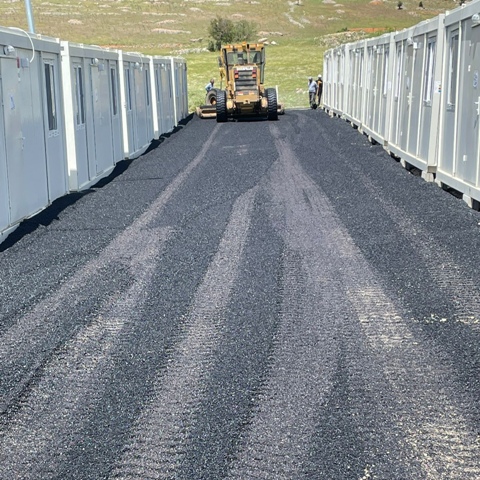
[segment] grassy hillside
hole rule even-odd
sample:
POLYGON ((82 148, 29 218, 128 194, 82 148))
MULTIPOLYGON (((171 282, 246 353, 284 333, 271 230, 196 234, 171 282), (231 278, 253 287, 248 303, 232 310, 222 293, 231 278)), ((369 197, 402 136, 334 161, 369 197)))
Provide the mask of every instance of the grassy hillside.
MULTIPOLYGON (((32 0, 36 33, 76 42, 97 45, 150 54, 183 56, 188 62, 189 99, 191 111, 204 100, 204 86, 213 75, 217 79, 216 54, 206 51, 209 22, 217 16, 229 18, 234 21, 244 19, 256 24, 259 37, 250 40, 266 38, 268 42, 266 81, 268 87, 278 85, 280 100, 290 107, 307 106, 306 81, 309 75, 315 76, 322 71, 323 51, 336 44, 387 31, 401 30, 457 6, 450 0, 422 0, 423 8, 419 8, 419 0, 403 0, 403 9, 397 9, 398 0, 326 0, 88 0, 32 0)), ((0 25, 28 29, 24 0, 3 0, 0 4, 0 25)))

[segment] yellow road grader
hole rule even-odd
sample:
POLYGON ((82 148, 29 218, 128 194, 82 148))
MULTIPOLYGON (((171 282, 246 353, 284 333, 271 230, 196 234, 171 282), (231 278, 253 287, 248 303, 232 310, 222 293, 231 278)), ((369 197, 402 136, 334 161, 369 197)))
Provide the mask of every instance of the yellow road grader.
POLYGON ((263 117, 269 120, 277 120, 279 114, 284 113, 284 108, 277 100, 277 92, 275 88, 265 88, 264 83, 265 55, 265 45, 261 43, 245 43, 226 45, 221 48, 218 64, 220 72, 221 85, 219 89, 214 88, 207 93, 205 105, 197 107, 197 115, 202 118, 216 118, 218 122, 225 122, 230 118, 263 117), (221 87, 225 82, 225 88, 221 87))

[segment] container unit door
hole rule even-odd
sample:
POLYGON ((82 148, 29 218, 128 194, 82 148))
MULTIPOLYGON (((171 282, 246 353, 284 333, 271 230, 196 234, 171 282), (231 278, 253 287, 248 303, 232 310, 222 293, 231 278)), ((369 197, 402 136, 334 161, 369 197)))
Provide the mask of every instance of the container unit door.
POLYGON ((44 131, 43 101, 44 95, 42 85, 43 66, 39 56, 35 56, 34 60, 30 64, 30 60, 22 62, 19 74, 23 85, 21 98, 22 102, 22 126, 24 134, 24 155, 26 170, 24 174, 24 183, 26 190, 22 203, 29 215, 37 212, 48 204, 48 190, 46 149, 44 131))
POLYGON ((341 52, 337 50, 337 54, 335 57, 335 71, 336 75, 335 76, 335 106, 338 112, 342 112, 341 93, 341 52))
POLYGON ((345 61, 345 57, 343 53, 343 51, 339 58, 339 108, 341 112, 343 112, 345 107, 344 104, 344 83, 345 61))
POLYGON ((464 31, 465 35, 465 41, 461 43, 466 46, 461 53, 459 84, 458 106, 462 113, 458 118, 457 139, 457 176, 472 186, 478 186, 479 141, 480 101, 480 54, 480 26, 471 26, 467 24, 464 31))
POLYGON ((174 126, 174 121, 173 94, 174 96, 173 87, 171 67, 169 63, 166 67, 165 71, 161 71, 165 78, 164 85, 166 85, 164 92, 165 104, 167 105, 168 115, 166 116, 167 122, 168 131, 172 130, 174 126))
POLYGON ((360 52, 356 53, 356 72, 355 76, 357 85, 355 97, 355 118, 361 121, 362 111, 362 103, 364 76, 363 66, 364 56, 364 49, 362 48, 360 52))
POLYGON ((435 85, 434 84, 434 80, 436 53, 437 36, 432 35, 427 38, 426 53, 426 57, 423 82, 422 105, 422 111, 421 115, 422 119, 420 132, 419 153, 420 158, 427 159, 428 155, 430 135, 430 131, 432 122, 432 105, 435 85))
POLYGON ((373 101, 372 108, 372 131, 379 133, 379 124, 380 108, 382 97, 381 81, 382 79, 382 63, 383 55, 382 46, 377 46, 376 51, 374 51, 374 71, 372 72, 374 76, 373 101))
POLYGON ((188 115, 188 91, 187 70, 187 64, 182 62, 181 66, 182 78, 182 92, 183 106, 182 119, 187 117, 188 115))
POLYGON ((128 142, 130 151, 129 154, 133 153, 136 149, 136 126, 135 113, 133 108, 134 82, 133 77, 130 66, 127 62, 124 72, 124 75, 126 104, 125 109, 126 107, 127 128, 128 136, 128 142))
POLYGON ((346 112, 348 115, 353 116, 354 95, 355 85, 355 80, 354 76, 355 68, 355 56, 353 50, 348 50, 350 70, 347 80, 347 93, 346 112))
POLYGON ((459 29, 455 28, 448 32, 448 46, 446 64, 447 69, 446 74, 445 99, 443 103, 444 113, 444 118, 443 131, 441 137, 442 146, 441 150, 440 167, 442 171, 453 176, 455 175, 454 148, 455 136, 455 121, 457 89, 458 73, 459 45, 459 29))
POLYGON ((412 104, 412 72, 414 53, 413 45, 409 45, 404 50, 404 55, 403 88, 401 89, 400 104, 400 113, 399 122, 400 134, 399 145, 402 150, 406 151, 407 147, 409 124, 411 104, 412 104))
POLYGON ((175 98, 176 118, 177 122, 180 120, 181 116, 181 77, 178 63, 174 63, 175 81, 175 98))
POLYGON ((337 100, 338 82, 337 65, 336 56, 336 52, 334 52, 331 64, 331 105, 333 109, 337 110, 337 100))
POLYGON ((165 112, 163 104, 163 94, 161 86, 161 72, 160 68, 157 64, 154 69, 155 81, 156 96, 157 108, 157 115, 159 130, 159 136, 166 133, 165 121, 164 118, 165 112))
POLYGON ((121 161, 124 157, 123 147, 121 118, 120 109, 119 84, 119 79, 118 64, 114 61, 110 61, 108 68, 109 68, 109 93, 111 113, 111 134, 113 158, 114 163, 121 161))
POLYGON ((88 153, 87 133, 86 126, 85 93, 85 85, 84 66, 79 62, 73 62, 72 67, 72 92, 74 112, 75 138, 75 143, 77 162, 77 167, 78 185, 80 186, 86 183, 90 180, 90 171, 88 153))
POLYGON ((393 145, 399 146, 400 138, 400 114, 401 110, 400 105, 400 96, 402 89, 403 73, 403 56, 402 54, 403 50, 402 45, 400 42, 396 47, 396 56, 394 82, 394 97, 392 107, 392 112, 391 133, 388 137, 392 138, 393 145))
POLYGON ((64 147, 65 143, 63 125, 63 121, 59 104, 60 93, 59 76, 59 65, 57 57, 48 58, 44 55, 43 60, 44 114, 44 132, 46 149, 49 201, 51 202, 67 193, 67 173, 64 147))
POLYGON ((417 156, 418 148, 418 141, 419 127, 421 120, 421 106, 422 100, 421 96, 422 88, 422 82, 424 70, 423 61, 424 63, 424 45, 420 41, 420 37, 414 44, 412 49, 413 53, 413 65, 410 100, 410 108, 409 129, 407 150, 412 156, 417 156))
POLYGON ((143 67, 142 69, 133 69, 132 72, 133 81, 134 103, 135 116, 136 132, 136 136, 135 151, 141 148, 147 143, 147 125, 146 102, 146 97, 144 75, 143 67))
POLYGON ((112 167, 114 165, 111 138, 112 134, 112 130, 110 118, 110 102, 108 76, 104 62, 99 64, 90 66, 91 77, 92 103, 95 155, 95 174, 98 175, 112 167))
POLYGON ((5 108, 7 107, 4 102, 3 86, 2 81, 2 60, 0 60, 0 232, 9 226, 10 220, 9 190, 8 186, 7 167, 6 144, 7 138, 5 132, 5 108))
POLYGON ((24 166, 23 145, 24 140, 23 138, 21 114, 21 108, 17 104, 18 96, 17 87, 18 81, 16 64, 13 59, 0 59, 0 69, 2 76, 3 115, 5 139, 5 143, 4 147, 6 156, 5 158, 7 176, 6 174, 9 209, 10 213, 9 218, 9 223, 14 223, 22 218, 22 212, 19 208, 16 196, 21 198, 23 189, 22 176, 22 171, 24 166), (14 211, 12 211, 12 202, 14 205, 14 211))
POLYGON ((176 75, 175 73, 176 95, 177 121, 181 120, 183 118, 182 113, 183 115, 183 69, 181 63, 175 63, 176 75))
POLYGON ((17 73, 16 64, 13 70, 11 63, 9 76, 14 75, 14 81, 4 75, 4 84, 8 90, 6 101, 8 113, 6 117, 7 159, 10 198, 11 220, 14 222, 35 213, 48 204, 45 146, 42 126, 43 120, 39 77, 39 69, 38 56, 35 62, 29 63, 29 53, 18 51, 21 63, 17 73))
POLYGON ((146 111, 146 134, 147 132, 146 141, 148 142, 152 140, 154 136, 153 131, 153 114, 151 89, 150 72, 149 66, 147 63, 144 67, 144 83, 146 111))
POLYGON ((366 108, 364 120, 364 124, 369 128, 373 127, 372 126, 372 116, 374 101, 375 89, 374 80, 374 61, 373 48, 368 46, 367 53, 367 67, 365 83, 366 93, 366 108))
POLYGON ((381 92, 379 112, 378 127, 377 131, 381 134, 382 138, 387 139, 386 124, 387 107, 388 93, 389 70, 390 54, 390 48, 386 45, 384 46, 383 55, 381 61, 382 62, 381 77, 381 92))

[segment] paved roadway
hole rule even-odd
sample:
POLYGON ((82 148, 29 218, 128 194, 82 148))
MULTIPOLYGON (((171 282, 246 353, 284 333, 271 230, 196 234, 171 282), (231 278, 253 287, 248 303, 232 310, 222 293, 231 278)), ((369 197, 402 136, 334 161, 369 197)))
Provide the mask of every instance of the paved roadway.
POLYGON ((139 159, 123 163, 112 177, 84 193, 64 198, 14 232, 0 247, 0 480, 41 479, 324 480, 447 480, 480 478, 480 297, 478 276, 480 261, 480 215, 452 195, 406 171, 378 145, 372 145, 347 123, 318 110, 290 111, 276 122, 231 122, 224 124, 194 118, 139 159))

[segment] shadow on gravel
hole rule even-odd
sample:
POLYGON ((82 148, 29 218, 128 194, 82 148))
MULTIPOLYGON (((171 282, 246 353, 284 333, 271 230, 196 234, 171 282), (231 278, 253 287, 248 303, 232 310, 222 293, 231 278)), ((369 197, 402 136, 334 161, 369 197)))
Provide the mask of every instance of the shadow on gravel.
POLYGON ((0 253, 6 250, 22 239, 23 237, 32 233, 40 226, 48 226, 55 220, 59 220, 59 214, 68 207, 72 205, 86 195, 92 193, 93 189, 89 189, 79 192, 71 193, 56 200, 49 206, 34 216, 21 222, 19 226, 0 244, 0 253))
POLYGON ((159 139, 154 139, 151 143, 147 150, 142 154, 144 155, 155 149, 168 138, 182 129, 193 119, 194 114, 192 113, 185 118, 186 119, 181 120, 177 126, 170 132, 161 135, 159 139))
MULTIPOLYGON (((74 204, 81 198, 108 184, 116 178, 124 173, 135 159, 121 160, 115 167, 109 175, 101 179, 94 185, 87 189, 80 192, 69 193, 62 197, 56 200, 49 206, 36 215, 21 222, 17 228, 0 244, 0 253, 11 247, 25 236, 31 234, 40 226, 48 226, 55 220, 59 220, 59 214, 68 207, 74 204)), ((193 119, 193 113, 184 119, 170 132, 159 137, 161 138, 153 140, 143 155, 155 149, 160 145, 168 138, 182 129, 193 119)))

